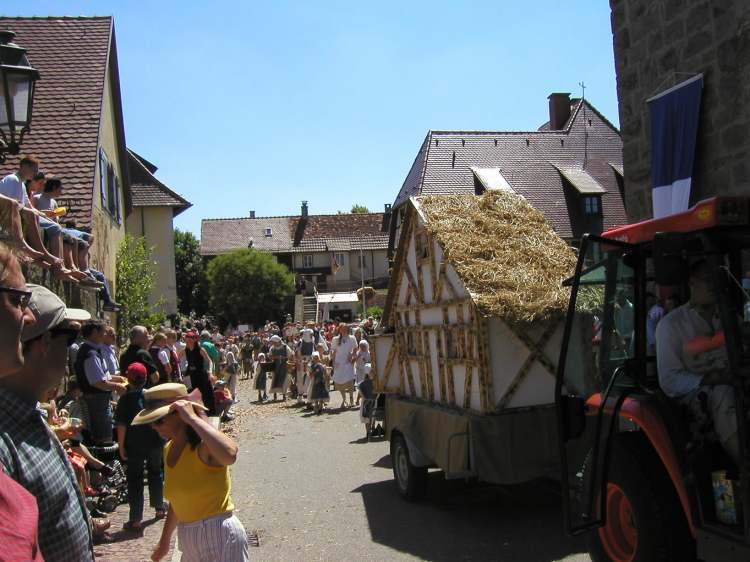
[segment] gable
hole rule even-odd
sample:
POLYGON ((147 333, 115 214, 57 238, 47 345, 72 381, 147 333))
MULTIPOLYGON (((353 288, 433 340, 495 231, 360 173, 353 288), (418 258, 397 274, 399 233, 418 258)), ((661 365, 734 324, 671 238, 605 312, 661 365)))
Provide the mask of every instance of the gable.
MULTIPOLYGON (((105 82, 110 47, 112 24, 112 17, 69 17, 23 18, 0 17, 0 26, 16 32, 16 42, 27 49, 30 62, 41 73, 35 92, 31 131, 25 135, 21 150, 23 154, 34 154, 40 158, 43 170, 64 180, 64 193, 60 203, 70 208, 69 216, 80 226, 90 226, 92 204, 97 166, 97 151, 105 82)), ((0 173, 7 174, 17 168, 20 155, 8 157, 6 163, 0 166, 0 173)))

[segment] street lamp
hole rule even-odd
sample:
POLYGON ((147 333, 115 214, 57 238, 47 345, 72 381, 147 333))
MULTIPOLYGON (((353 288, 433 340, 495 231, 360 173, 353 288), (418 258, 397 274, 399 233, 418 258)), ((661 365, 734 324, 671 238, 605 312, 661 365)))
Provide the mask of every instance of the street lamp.
POLYGON ((30 129, 35 82, 39 77, 38 71, 29 65, 25 49, 11 42, 16 33, 6 30, 0 30, 0 163, 5 161, 6 154, 18 154, 25 133, 30 129))

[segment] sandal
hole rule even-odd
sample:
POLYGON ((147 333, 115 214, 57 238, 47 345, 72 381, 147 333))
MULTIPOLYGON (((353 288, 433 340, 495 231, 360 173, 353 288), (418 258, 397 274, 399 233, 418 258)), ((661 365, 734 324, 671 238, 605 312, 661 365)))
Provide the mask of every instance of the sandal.
POLYGON ((155 510, 155 518, 158 520, 165 518, 167 515, 167 510, 163 509, 159 509, 155 510))

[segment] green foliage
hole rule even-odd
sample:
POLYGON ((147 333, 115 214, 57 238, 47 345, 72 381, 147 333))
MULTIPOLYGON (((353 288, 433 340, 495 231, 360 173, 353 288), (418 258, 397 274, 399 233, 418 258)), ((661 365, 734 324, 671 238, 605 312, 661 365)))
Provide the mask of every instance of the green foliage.
POLYGON ((383 311, 382 307, 378 306, 372 306, 368 307, 364 316, 361 315, 362 309, 362 305, 360 301, 356 308, 356 314, 360 316, 363 320, 370 316, 371 316, 377 320, 382 319, 383 311))
POLYGON ((155 284, 156 270, 152 249, 146 246, 144 238, 126 234, 118 249, 116 259, 116 300, 121 305, 121 309, 118 320, 118 339, 124 342, 130 329, 134 325, 156 326, 162 323, 167 316, 158 311, 160 303, 152 308, 149 302, 149 297, 155 284))
POLYGON ((206 275, 206 265, 204 259, 200 256, 198 239, 191 232, 185 232, 175 229, 174 234, 175 263, 176 273, 176 289, 178 305, 178 310, 185 315, 189 315, 190 311, 195 311, 199 316, 208 312, 208 283, 206 275))
POLYGON ((211 310, 222 325, 243 323, 260 324, 269 319, 278 319, 286 310, 289 297, 294 293, 294 278, 286 266, 280 264, 269 254, 250 249, 242 249, 229 254, 218 256, 210 261, 207 269, 211 310))
POLYGON ((354 214, 366 214, 370 212, 368 208, 364 205, 354 204, 352 207, 350 212, 354 214))

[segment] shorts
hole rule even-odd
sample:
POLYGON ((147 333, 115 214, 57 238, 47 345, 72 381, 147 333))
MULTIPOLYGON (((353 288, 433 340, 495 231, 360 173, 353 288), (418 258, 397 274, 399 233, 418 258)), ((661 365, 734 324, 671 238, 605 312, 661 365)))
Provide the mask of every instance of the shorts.
POLYGON ((43 217, 39 217, 39 225, 42 229, 47 237, 51 237, 50 238, 58 236, 62 233, 62 227, 56 222, 50 220, 43 217))
POLYGON ((182 554, 181 562, 244 562, 249 560, 248 544, 246 532, 238 518, 231 513, 225 513, 190 523, 178 523, 177 527, 179 548, 182 554))

